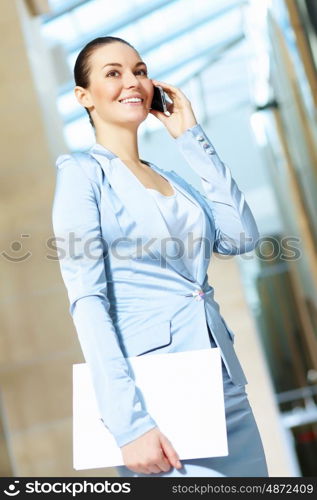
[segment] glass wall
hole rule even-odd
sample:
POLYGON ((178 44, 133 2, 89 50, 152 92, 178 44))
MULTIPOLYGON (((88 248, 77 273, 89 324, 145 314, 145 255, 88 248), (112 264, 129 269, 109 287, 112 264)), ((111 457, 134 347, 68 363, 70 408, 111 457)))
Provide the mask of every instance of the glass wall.
MULTIPOLYGON (((254 32, 255 26, 247 23, 249 36, 255 41, 258 57, 265 62, 264 71, 253 72, 252 84, 255 108, 251 120, 260 151, 270 176, 283 225, 283 232, 263 235, 262 242, 257 251, 258 261, 244 270, 249 300, 257 322, 259 335, 266 354, 283 424, 288 431, 303 475, 317 475, 317 265, 316 252, 317 232, 316 111, 313 90, 316 86, 316 73, 313 69, 313 48, 300 26, 304 26, 307 31, 311 30, 309 16, 303 14, 303 2, 281 1, 267 2, 264 17, 258 19, 258 31, 254 32)), ((253 9, 257 8, 257 2, 253 1, 253 9)))

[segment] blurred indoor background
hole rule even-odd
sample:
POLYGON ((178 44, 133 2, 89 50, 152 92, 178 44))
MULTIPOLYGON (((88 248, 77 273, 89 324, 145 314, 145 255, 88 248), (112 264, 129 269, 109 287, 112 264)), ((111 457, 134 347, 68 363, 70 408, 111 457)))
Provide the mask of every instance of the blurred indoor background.
MULTIPOLYGON (((208 273, 223 315, 235 334, 235 345, 249 381, 247 391, 262 436, 271 476, 317 476, 317 190, 316 108, 317 104, 317 2, 313 0, 81 0, 1 0, 0 95, 2 119, 1 136, 1 189, 0 234, 1 242, 0 321, 0 475, 5 476, 115 476, 114 469, 74 470, 72 460, 72 364, 84 362, 68 306, 68 301, 52 240, 51 210, 55 183, 55 158, 63 152, 86 150, 94 143, 94 135, 86 113, 74 97, 72 71, 76 55, 88 41, 98 36, 119 36, 134 45, 148 65, 150 76, 181 88, 191 101, 196 116, 245 195, 257 221, 262 240, 255 251, 235 257, 214 255, 208 273)), ((174 169, 198 189, 202 189, 199 180, 180 155, 172 139, 158 120, 151 115, 140 127, 140 156, 166 169, 174 169)))

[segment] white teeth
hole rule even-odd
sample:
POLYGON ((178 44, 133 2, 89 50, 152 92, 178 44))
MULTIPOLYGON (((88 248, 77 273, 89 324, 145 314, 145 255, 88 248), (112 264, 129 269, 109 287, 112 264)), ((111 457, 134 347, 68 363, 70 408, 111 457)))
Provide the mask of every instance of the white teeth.
POLYGON ((129 99, 124 99, 120 101, 121 103, 136 102, 142 102, 142 99, 138 98, 127 98, 129 99))

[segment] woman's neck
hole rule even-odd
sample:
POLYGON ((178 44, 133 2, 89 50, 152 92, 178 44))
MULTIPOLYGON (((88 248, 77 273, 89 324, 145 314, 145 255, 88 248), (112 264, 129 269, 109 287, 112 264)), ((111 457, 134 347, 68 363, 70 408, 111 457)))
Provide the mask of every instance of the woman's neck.
POLYGON ((96 142, 112 152, 122 160, 134 164, 140 163, 138 148, 137 133, 137 129, 133 128, 130 129, 125 127, 115 126, 107 126, 103 125, 103 127, 96 130, 96 142))

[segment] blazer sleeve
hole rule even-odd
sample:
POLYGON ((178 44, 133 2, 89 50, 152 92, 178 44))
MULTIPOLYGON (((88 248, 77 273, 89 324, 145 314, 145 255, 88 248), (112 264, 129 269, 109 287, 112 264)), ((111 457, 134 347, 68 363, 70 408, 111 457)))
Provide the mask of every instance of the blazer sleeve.
POLYGON ((230 169, 220 159, 214 147, 200 125, 196 125, 188 129, 175 140, 180 151, 190 166, 200 177, 204 193, 204 198, 211 209, 215 225, 215 238, 213 252, 221 254, 241 254, 250 251, 256 247, 259 239, 259 234, 256 222, 242 192, 241 192, 232 176, 230 169))
POLYGON ((128 366, 120 347, 114 325, 108 311, 110 306, 107 296, 107 283, 104 260, 104 245, 101 234, 99 211, 95 190, 99 187, 90 179, 71 155, 62 155, 57 160, 56 184, 52 210, 52 220, 61 274, 67 290, 70 305, 69 309, 78 335, 82 351, 91 373, 98 406, 104 423, 113 435, 118 445, 122 446, 135 439, 157 425, 153 418, 145 411, 137 395, 136 387, 130 375, 128 366))

